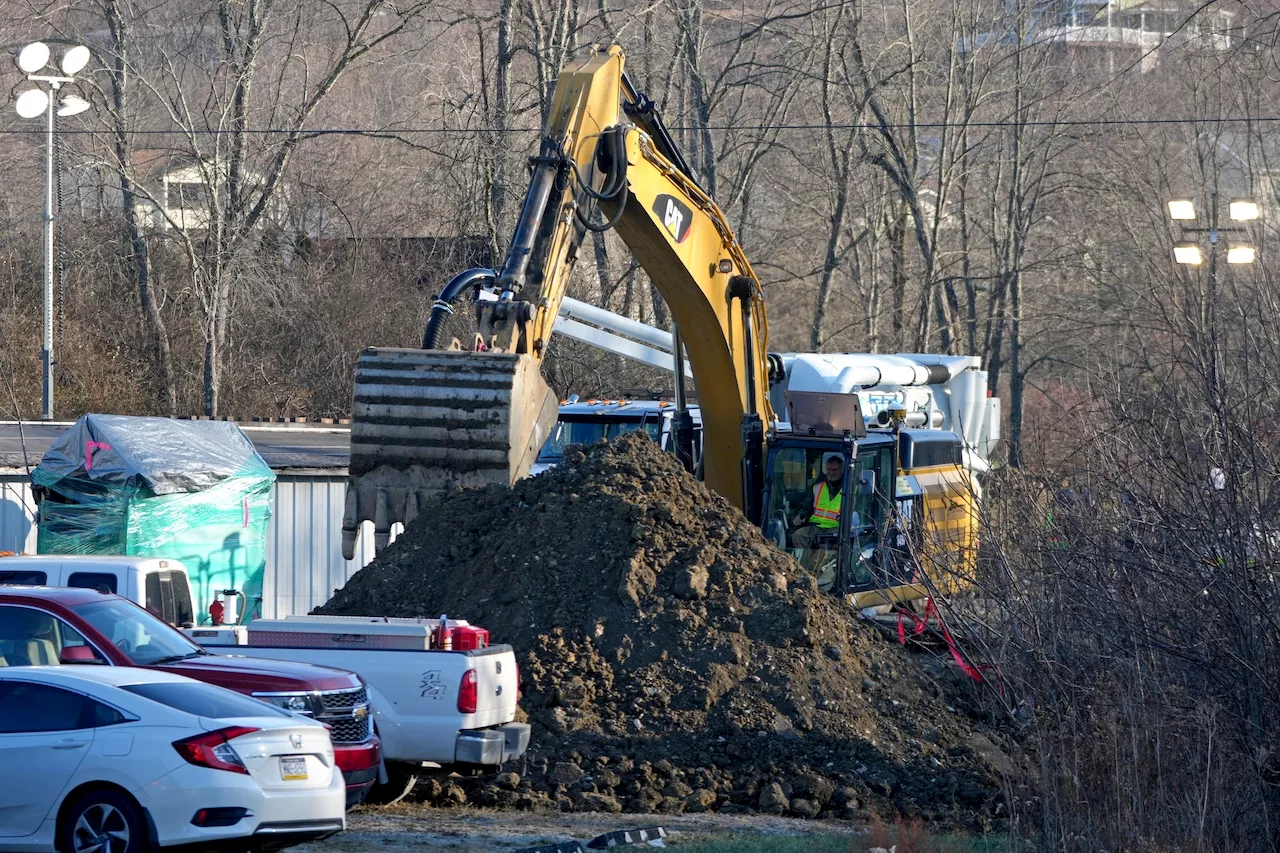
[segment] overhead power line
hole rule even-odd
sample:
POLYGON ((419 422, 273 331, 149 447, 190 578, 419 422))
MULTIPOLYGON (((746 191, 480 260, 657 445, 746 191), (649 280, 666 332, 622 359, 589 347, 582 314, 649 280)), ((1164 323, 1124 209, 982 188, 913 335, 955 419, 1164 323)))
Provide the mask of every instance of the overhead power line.
MULTIPOLYGON (((927 129, 1042 127, 1114 127, 1167 125, 1280 123, 1280 116, 1248 116, 1226 117, 1194 116, 1161 118, 1014 120, 996 121, 891 123, 883 125, 876 123, 796 124, 715 124, 704 127, 675 125, 667 127, 675 131, 793 131, 877 129, 887 128, 892 130, 927 129)), ((437 134, 444 135, 486 133, 502 130, 512 133, 535 133, 541 130, 536 127, 501 128, 482 126, 475 127, 349 127, 303 129, 281 128, 219 129, 140 129, 129 132, 133 135, 144 136, 195 135, 200 136, 242 134, 251 135, 281 135, 298 134, 306 136, 345 135, 379 136, 437 134)), ((38 129, 11 128, 0 130, 0 135, 37 135, 44 132, 38 129)), ((90 129, 60 129, 59 134, 93 135, 104 131, 90 129)))

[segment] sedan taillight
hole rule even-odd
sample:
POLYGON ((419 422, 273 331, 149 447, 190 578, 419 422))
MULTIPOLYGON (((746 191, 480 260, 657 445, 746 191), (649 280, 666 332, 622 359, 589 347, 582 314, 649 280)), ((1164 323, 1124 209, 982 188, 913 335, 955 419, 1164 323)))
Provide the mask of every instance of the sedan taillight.
POLYGON ((457 709, 460 713, 469 714, 477 712, 478 703, 478 681, 476 669, 469 669, 462 678, 457 701, 457 709))
POLYGON ((258 731, 255 727, 233 726, 173 742, 173 746, 182 757, 191 764, 215 769, 247 774, 247 770, 243 762, 229 742, 238 737, 258 731))

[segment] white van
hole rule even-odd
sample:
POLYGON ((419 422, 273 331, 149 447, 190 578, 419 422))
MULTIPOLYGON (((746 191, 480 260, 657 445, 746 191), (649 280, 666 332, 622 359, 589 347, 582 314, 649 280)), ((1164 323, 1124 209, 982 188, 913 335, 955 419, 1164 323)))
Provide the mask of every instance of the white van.
POLYGON ((130 556, 69 555, 15 555, 0 557, 0 585, 28 585, 98 589, 117 594, 140 605, 171 624, 183 627, 193 626, 192 598, 186 568, 179 560, 130 556))

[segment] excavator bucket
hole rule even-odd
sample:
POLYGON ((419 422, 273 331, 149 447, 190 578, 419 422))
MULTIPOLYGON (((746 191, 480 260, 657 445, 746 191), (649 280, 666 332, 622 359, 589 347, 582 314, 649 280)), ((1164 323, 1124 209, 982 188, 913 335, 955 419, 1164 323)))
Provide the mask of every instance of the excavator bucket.
POLYGON ((412 522, 430 498, 455 487, 480 486, 496 483, 508 485, 525 476, 555 424, 558 412, 557 399, 540 375, 538 363, 529 355, 441 350, 368 348, 359 355, 356 369, 348 483, 342 537, 344 557, 353 559, 361 522, 373 521, 375 551, 387 545, 392 524, 412 522))

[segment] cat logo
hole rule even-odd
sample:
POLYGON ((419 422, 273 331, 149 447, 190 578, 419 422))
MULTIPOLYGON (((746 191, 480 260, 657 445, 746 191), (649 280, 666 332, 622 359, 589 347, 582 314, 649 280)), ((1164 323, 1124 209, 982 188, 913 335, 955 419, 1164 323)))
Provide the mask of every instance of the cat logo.
POLYGON ((665 194, 660 194, 656 199, 652 209, 677 245, 683 243, 688 235, 692 222, 692 212, 689 207, 675 197, 665 194))

